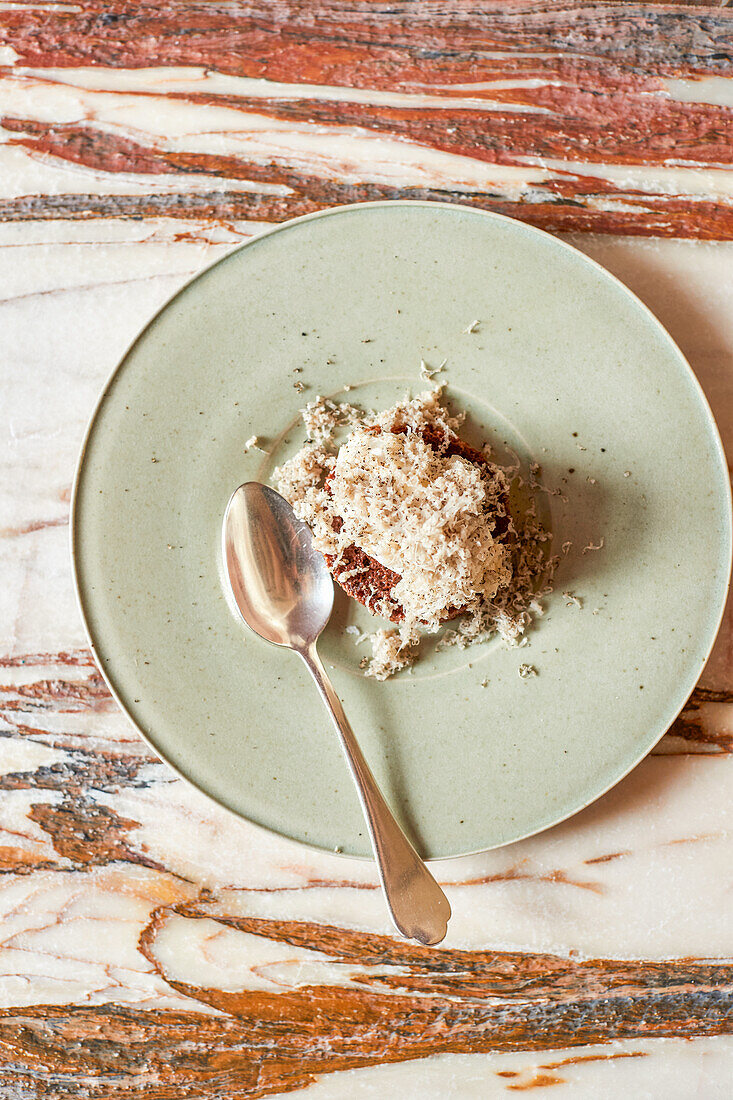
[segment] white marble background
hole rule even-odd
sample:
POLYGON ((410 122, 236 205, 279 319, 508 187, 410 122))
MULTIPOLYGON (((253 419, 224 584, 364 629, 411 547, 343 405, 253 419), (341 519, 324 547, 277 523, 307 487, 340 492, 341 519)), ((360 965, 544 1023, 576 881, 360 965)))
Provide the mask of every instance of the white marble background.
MULTIPOLYGON (((103 382, 143 323, 187 278, 253 231, 252 227, 197 225, 163 221, 0 225, 0 405, 2 412, 0 652, 10 656, 84 649, 85 641, 72 590, 67 527, 69 490, 81 437, 103 382)), ((97 796, 134 824, 134 844, 166 870, 113 863, 87 870, 84 882, 58 858, 48 835, 27 817, 37 790, 6 790, 0 797, 0 844, 53 864, 30 875, 5 874, 0 880, 0 1005, 127 1003, 151 1007, 183 1007, 188 999, 173 991, 140 954, 136 939, 154 907, 192 897, 202 885, 226 893, 251 914, 314 920, 390 933, 379 892, 359 888, 376 880, 370 865, 309 852, 230 818, 151 760, 153 786, 97 796), (319 887, 317 879, 344 881, 344 885, 319 887)), ((607 796, 577 817, 539 836, 502 850, 437 865, 455 908, 447 945, 649 960, 687 957, 729 959, 733 954, 733 756, 671 737, 607 796), (484 884, 461 885, 471 878, 489 878, 484 884)), ((552 1074, 557 1096, 722 1097, 729 1095, 733 1038, 627 1041, 615 1051, 645 1056, 608 1060, 608 1046, 553 1053, 450 1055, 324 1077, 306 1091, 313 1096, 489 1097, 552 1074), (570 1054, 589 1059, 547 1071, 570 1054), (497 1077, 504 1070, 519 1071, 520 1077, 497 1077)), ((714 408, 729 452, 733 437, 733 245, 583 237, 574 242, 617 274, 650 305, 686 352, 714 408)), ((154 945, 165 973, 180 980, 232 989, 350 981, 344 968, 313 951, 295 950, 231 930, 207 940, 209 930, 179 917, 169 923, 154 945)), ((63 763, 78 742, 125 744, 126 751, 150 757, 121 716, 110 709, 73 715, 39 711, 33 718, 36 732, 0 743, 2 775, 63 763)), ((728 688, 733 674, 729 620, 701 682, 713 688, 728 688)), ((717 736, 733 733, 733 710, 729 704, 707 704, 703 724, 717 736)), ((22 685, 54 670, 22 667, 3 669, 5 685, 22 685)))
MULTIPOLYGON (((169 217, 52 219, 36 209, 28 220, 0 221, 0 933, 0 1014, 40 1005, 121 1006, 218 1014, 184 992, 181 985, 273 993, 312 986, 353 988, 361 973, 393 977, 399 967, 337 962, 329 955, 173 912, 211 890, 213 912, 302 921, 392 935, 372 865, 309 851, 235 820, 168 772, 89 677, 84 634, 74 598, 68 546, 69 495, 82 435, 104 382, 140 328, 187 279, 262 227, 254 222, 169 217), (112 761, 141 781, 97 782, 95 768, 112 761), (64 822, 65 799, 83 792, 84 820, 64 822), (161 919, 147 956, 139 940, 155 913, 161 919), (117 840, 105 824, 109 810, 126 823, 117 840)), ((733 663, 731 609, 700 683, 711 691, 639 767, 594 806, 544 834, 497 851, 435 865, 454 908, 446 948, 547 953, 574 958, 733 961, 733 663)), ((489 192, 511 201, 551 201, 557 182, 598 175, 619 190, 586 197, 587 209, 615 214, 682 195, 691 205, 712 198, 723 211, 733 196, 733 173, 723 165, 589 163, 537 156, 510 165, 459 155, 359 126, 283 121, 235 103, 237 97, 438 109, 456 107, 445 87, 404 92, 286 84, 229 75, 190 65, 119 69, 90 65, 61 69, 24 67, 11 45, 0 47, 0 118, 93 127, 98 137, 134 142, 158 152, 270 162, 329 182, 454 189, 467 196, 489 192), (231 96, 229 106, 169 98, 180 93, 231 96)), ((553 1088, 553 1099, 728 1100, 733 1088, 733 1020, 728 1035, 711 1038, 643 1038, 554 1051, 441 1055, 326 1074, 301 1092, 314 1100, 399 1096, 403 1100, 497 1098, 518 1090, 553 1088)), ((729 457, 733 452, 733 244, 582 235, 571 241, 613 271, 650 306, 686 353, 714 409, 729 457)), ((0 207, 28 198, 181 196, 252 191, 277 198, 288 193, 287 185, 180 172, 107 171, 23 148, 14 129, 0 125, 0 207)), ((666 102, 731 105, 730 79, 711 75, 702 80, 664 77, 655 94, 666 102)), ((515 109, 491 98, 508 87, 534 89, 543 82, 500 79, 452 89, 462 109, 484 114, 515 109)), ((34 1093, 13 1074, 12 1041, 0 1036, 0 1097, 23 1100, 34 1093)), ((115 1085, 117 1096, 137 1100, 164 1086, 158 1072, 143 1066, 115 1085)), ((38 1096, 70 1095, 39 1062, 38 1096)), ((74 4, 0 4, 0 14, 22 8, 74 14, 74 4)), ((70 1088, 80 1097, 105 1095, 82 1074, 70 1088)), ((200 1095, 195 1084, 166 1098, 200 1095)))

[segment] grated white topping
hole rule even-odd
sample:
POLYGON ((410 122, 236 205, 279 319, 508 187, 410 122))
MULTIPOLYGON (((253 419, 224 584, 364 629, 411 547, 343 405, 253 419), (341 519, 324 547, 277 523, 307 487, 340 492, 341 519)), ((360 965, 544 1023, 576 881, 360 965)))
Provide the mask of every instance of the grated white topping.
POLYGON ((330 399, 318 395, 313 402, 309 402, 301 413, 308 439, 322 445, 328 444, 332 441, 335 430, 340 426, 355 424, 365 415, 362 411, 345 402, 337 403, 330 399))
POLYGON ((421 624, 434 631, 448 612, 494 598, 499 588, 508 584, 511 575, 504 546, 493 538, 498 494, 492 480, 480 468, 458 456, 447 456, 436 451, 416 435, 374 434, 358 427, 339 450, 331 487, 333 512, 344 521, 339 535, 343 546, 354 545, 402 577, 393 590, 393 597, 403 607, 407 629, 421 624))
POLYGON ((384 599, 373 608, 388 618, 398 605, 405 615, 399 629, 381 630, 372 635, 373 656, 366 673, 382 680, 412 662, 421 632, 436 632, 448 614, 460 608, 465 612, 456 629, 446 632, 441 644, 465 647, 498 631, 507 644, 517 645, 533 617, 542 614, 537 583, 549 566, 542 545, 549 538, 531 510, 518 529, 513 525, 514 542, 511 549, 493 536, 497 516, 505 514, 503 502, 510 483, 501 469, 489 463, 481 466, 425 442, 420 433, 428 428, 447 442, 454 437, 464 418, 451 416, 441 402, 441 387, 436 387, 378 414, 365 414, 351 406, 319 397, 305 408, 303 417, 309 439, 298 453, 273 473, 279 491, 311 529, 319 551, 336 559, 335 573, 344 581, 356 571, 339 571, 339 556, 352 544, 401 577, 392 590, 393 603, 384 599), (339 448, 333 437, 340 426, 353 429, 339 448))
POLYGON ((372 647, 372 659, 366 667, 366 675, 379 680, 385 680, 398 671, 412 664, 414 654, 410 645, 406 645, 399 631, 395 629, 388 630, 380 629, 369 635, 372 647))

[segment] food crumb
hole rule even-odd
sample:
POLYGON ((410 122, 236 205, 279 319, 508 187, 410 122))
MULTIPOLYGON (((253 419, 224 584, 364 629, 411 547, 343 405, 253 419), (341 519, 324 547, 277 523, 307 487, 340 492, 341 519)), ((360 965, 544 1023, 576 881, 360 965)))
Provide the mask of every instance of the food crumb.
POLYGON ((536 667, 530 664, 521 664, 518 669, 518 674, 523 680, 538 675, 536 667))
POLYGON ((550 496, 556 496, 566 504, 568 499, 559 488, 552 489, 542 484, 541 479, 543 473, 541 464, 531 461, 529 466, 530 472, 529 485, 530 489, 543 491, 550 496))
POLYGON ((582 608, 582 600, 578 597, 567 591, 563 591, 562 595, 566 600, 568 606, 574 605, 578 607, 578 608, 582 608))
POLYGON ((373 654, 371 661, 369 660, 366 675, 379 680, 385 680, 401 669, 410 665, 413 658, 413 646, 404 642, 397 630, 388 630, 380 629, 369 636, 371 642, 373 654))
POLYGON ((623 476, 626 478, 630 477, 631 475, 631 471, 625 471, 623 476))
POLYGON ((303 393, 305 389, 305 385, 302 381, 298 380, 293 383, 293 386, 298 393, 303 393))
POLYGON ((421 358, 420 363, 420 374, 422 378, 428 381, 431 381, 435 375, 443 371, 447 363, 447 359, 443 359, 439 366, 434 368, 429 367, 425 360, 421 358))
POLYGON ((488 679, 485 679, 481 681, 480 686, 483 688, 487 688, 489 683, 488 679))
POLYGON ((479 319, 475 319, 462 331, 466 334, 470 334, 476 332, 480 323, 479 319))
POLYGON ((602 536, 598 544, 594 544, 590 541, 582 550, 582 554, 586 554, 587 552, 596 551, 602 549, 606 540, 602 536))

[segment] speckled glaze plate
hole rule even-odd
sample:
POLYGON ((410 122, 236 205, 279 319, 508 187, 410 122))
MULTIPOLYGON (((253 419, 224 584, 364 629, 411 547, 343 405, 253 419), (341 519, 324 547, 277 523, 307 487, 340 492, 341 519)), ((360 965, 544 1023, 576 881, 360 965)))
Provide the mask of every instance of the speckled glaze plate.
POLYGON ((709 653, 724 605, 731 551, 730 496, 719 436, 701 390, 678 348, 645 307, 609 273, 557 239, 510 219, 449 205, 399 202, 338 208, 282 225, 233 252, 190 283, 154 318, 126 355, 102 394, 84 446, 74 496, 72 539, 79 599, 95 654, 115 696, 140 732, 172 767, 216 801, 255 823, 308 844, 364 856, 369 850, 359 805, 327 715, 298 657, 262 643, 234 618, 221 587, 220 528, 228 496, 241 481, 263 478, 301 442, 296 417, 305 399, 353 387, 348 398, 375 407, 420 389, 418 362, 447 360, 448 393, 469 415, 468 437, 492 441, 501 460, 511 453, 542 464, 544 485, 559 492, 539 494, 561 563, 554 591, 525 648, 507 649, 495 642, 464 651, 431 648, 415 671, 382 684, 364 678, 358 667, 363 654, 346 625, 373 626, 364 611, 342 597, 320 647, 378 780, 426 857, 442 857, 501 845, 547 827, 587 805, 627 773, 661 737, 686 700, 709 653), (260 436, 270 455, 243 447, 251 435, 260 436), (521 678, 523 663, 538 674, 521 678))

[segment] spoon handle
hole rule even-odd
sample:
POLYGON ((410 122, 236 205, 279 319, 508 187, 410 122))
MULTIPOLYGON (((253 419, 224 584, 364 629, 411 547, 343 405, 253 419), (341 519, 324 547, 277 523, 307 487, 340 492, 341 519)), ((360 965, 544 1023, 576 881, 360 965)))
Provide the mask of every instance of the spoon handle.
POLYGON ((393 816, 364 757, 338 697, 321 662, 314 643, 299 652, 312 675, 335 724, 357 788, 366 820, 382 885, 393 922, 402 935, 428 945, 436 944, 444 940, 451 911, 447 898, 393 816))

